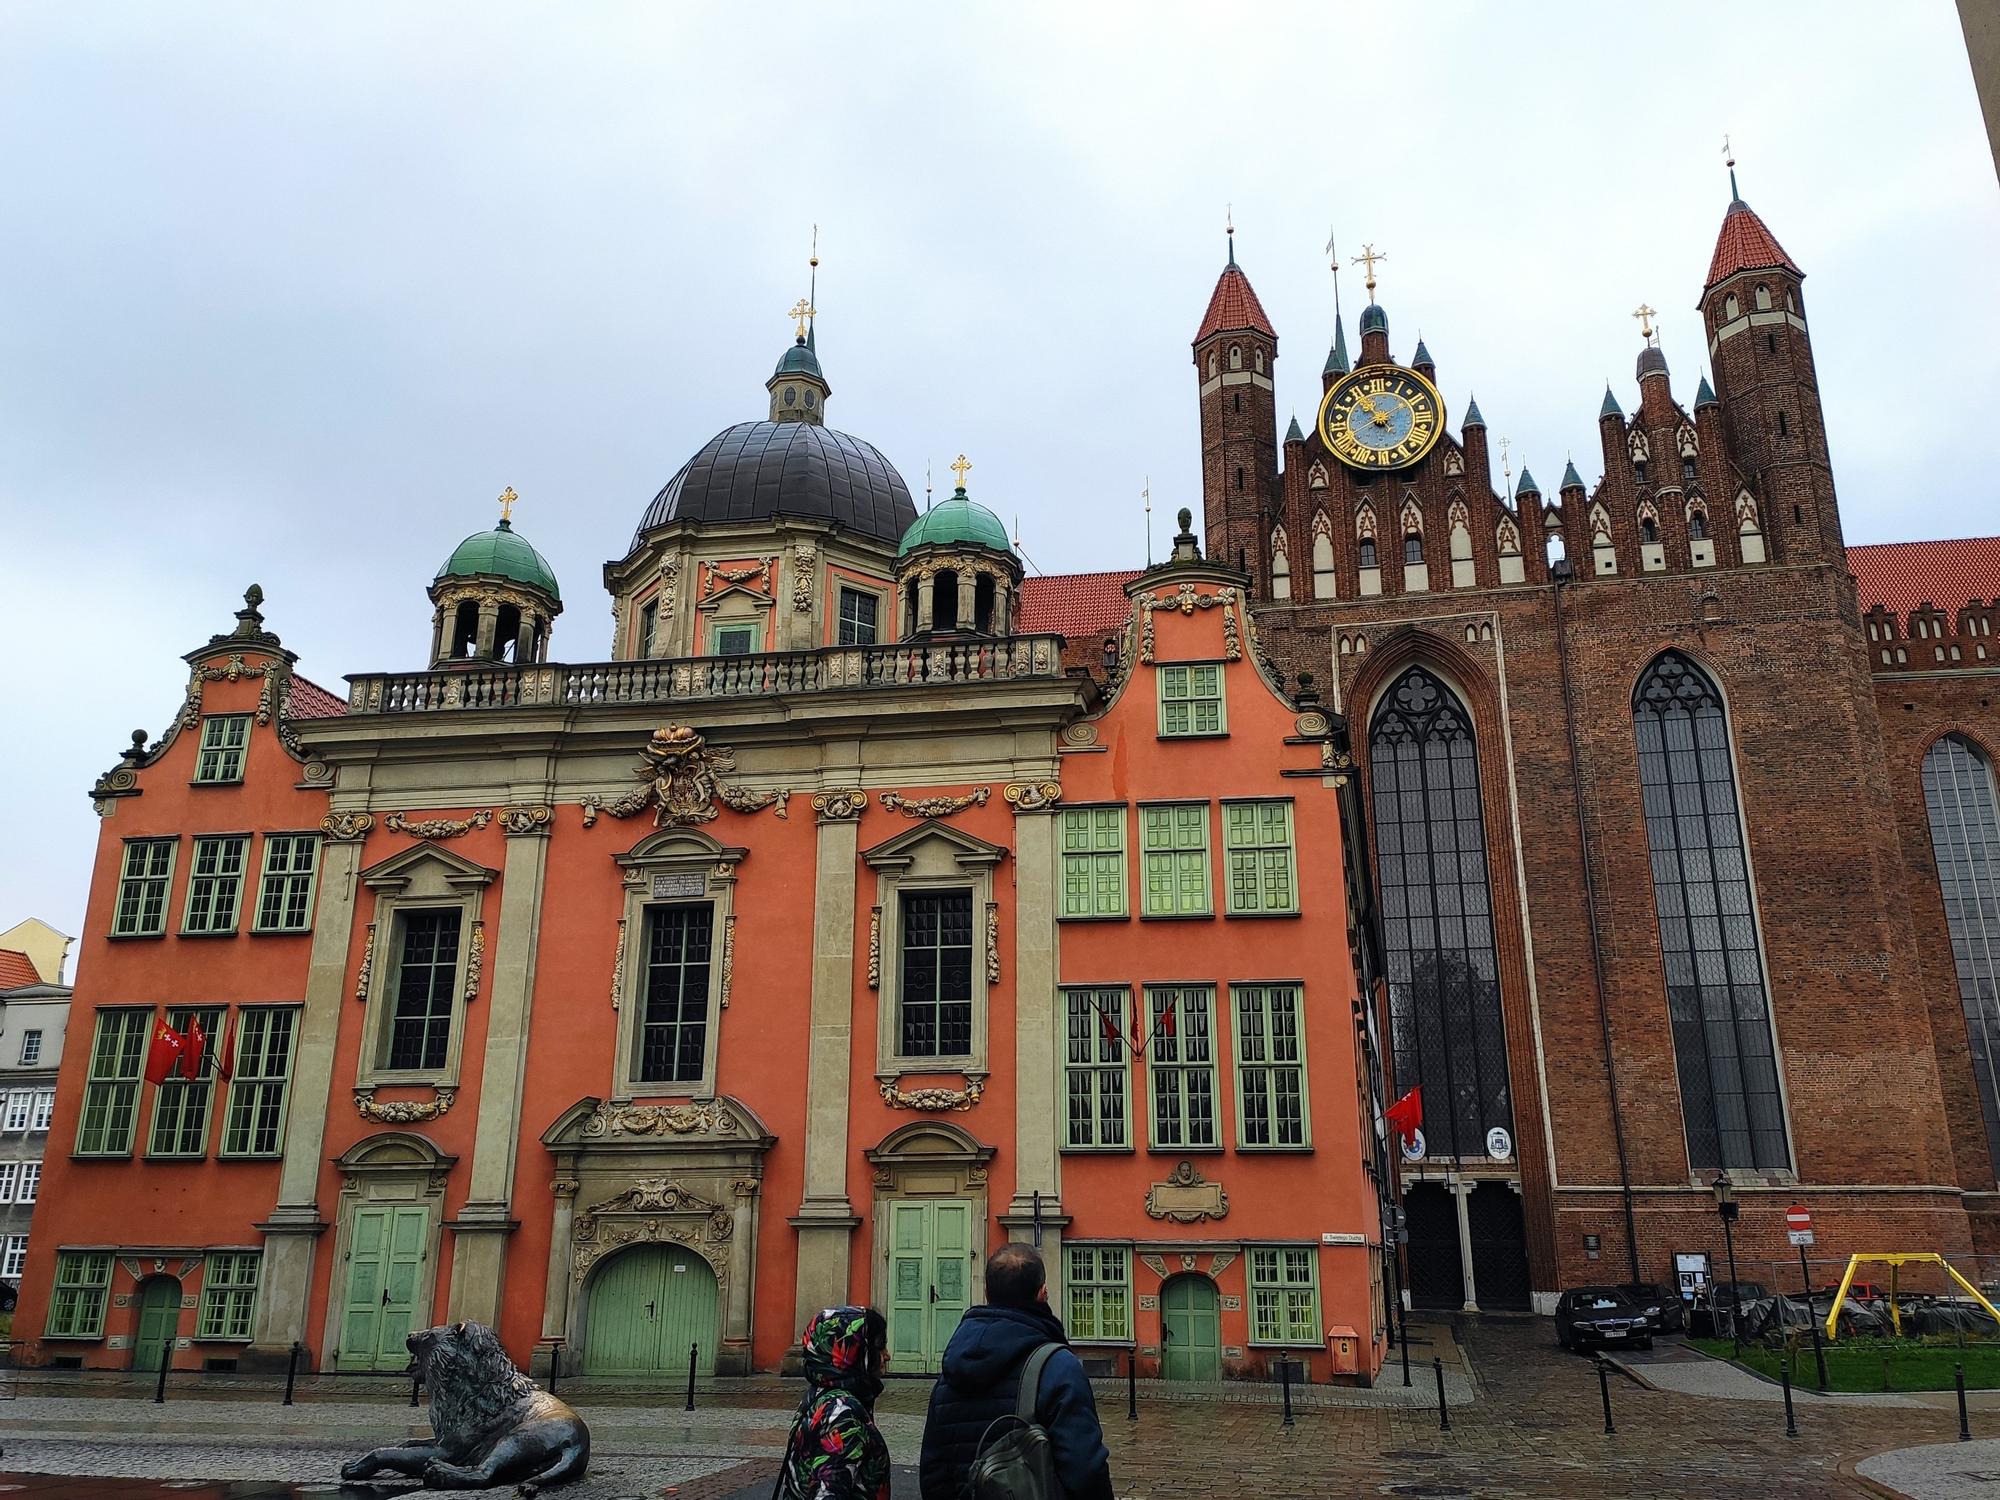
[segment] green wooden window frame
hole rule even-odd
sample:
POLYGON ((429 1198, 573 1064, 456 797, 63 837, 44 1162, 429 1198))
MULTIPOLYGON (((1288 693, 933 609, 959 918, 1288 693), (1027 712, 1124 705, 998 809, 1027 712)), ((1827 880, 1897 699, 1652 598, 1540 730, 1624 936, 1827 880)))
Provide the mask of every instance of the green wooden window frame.
POLYGON ((256 917, 253 931, 268 933, 302 933, 311 929, 313 893, 319 864, 319 838, 311 834, 270 834, 265 837, 256 917))
POLYGON ((1068 808, 1060 812, 1062 918, 1125 918, 1128 914, 1126 866, 1126 810, 1124 806, 1068 808))
POLYGON ((715 622, 711 624, 709 636, 709 654, 713 656, 726 656, 756 654, 758 625, 754 622, 731 622, 715 622), (740 634, 742 643, 739 647, 728 643, 740 634))
POLYGON ((1221 664, 1189 664, 1158 667, 1157 687, 1159 734, 1164 737, 1188 737, 1221 735, 1227 732, 1226 713, 1221 664))
POLYGON ((166 932, 166 912, 178 839, 172 838, 130 840, 125 844, 118 899, 111 932, 115 936, 160 936, 166 932))
POLYGON ((195 837, 181 933, 188 935, 221 935, 233 933, 237 927, 250 839, 248 835, 216 835, 195 837))
POLYGON ((1129 1044, 1126 1039, 1130 995, 1126 987, 1075 987, 1062 990, 1066 1026, 1065 1077, 1066 1118, 1064 1142, 1066 1150, 1129 1150, 1132 1145, 1129 1044))
POLYGON ((196 1338, 207 1341, 250 1341, 252 1328, 262 1255, 255 1251, 210 1251, 206 1258, 196 1338))
POLYGON ((1130 1343, 1132 1336, 1131 1251, 1127 1246, 1073 1244, 1065 1246, 1067 1257, 1066 1293, 1068 1334, 1073 1341, 1130 1343))
POLYGON ((120 1008, 99 1010, 74 1153, 79 1156, 125 1156, 131 1153, 136 1122, 138 1092, 153 1015, 151 1008, 120 1008))
POLYGON ((1231 915, 1295 914, 1299 911, 1293 824, 1293 804, 1288 798, 1250 801, 1232 801, 1223 803, 1225 855, 1228 875, 1227 912, 1231 915))
POLYGON ((1141 806, 1143 896, 1142 917, 1213 916, 1209 843, 1209 804, 1203 802, 1147 804, 1141 806))
POLYGON ((245 1007, 238 1011, 235 1052, 220 1153, 224 1157, 274 1157, 282 1153, 290 1074, 300 1013, 297 1006, 245 1007))
POLYGON ((1251 1296, 1251 1344, 1317 1348, 1324 1340, 1320 1329, 1317 1250, 1308 1246, 1249 1247, 1249 1285, 1251 1296))
MULTIPOLYGON (((152 1121, 146 1153, 147 1157, 194 1158, 205 1157, 214 1089, 214 1069, 204 1060, 202 1077, 191 1081, 177 1074, 156 1087, 152 1121)), ((170 1007, 167 1025, 185 1036, 192 1022, 198 1019, 210 1052, 220 1045, 224 1007, 170 1007)))
POLYGON ((1145 991, 1152 1026, 1146 1042, 1151 1099, 1150 1146, 1157 1151, 1220 1150, 1216 1099, 1217 1064, 1214 1024, 1214 987, 1209 985, 1148 986, 1145 991))
POLYGON ((113 1257, 110 1251, 73 1252, 59 1252, 54 1284, 44 1329, 45 1338, 100 1339, 103 1335, 113 1257))
POLYGON ((1238 1150, 1303 1150, 1311 1144, 1301 988, 1295 984, 1255 984, 1231 986, 1234 1047, 1238 1150))
POLYGON ((883 607, 882 595, 874 591, 843 586, 838 591, 836 644, 867 646, 878 644, 880 638, 880 624, 883 607))
POLYGON ((243 778, 251 720, 248 714, 208 715, 203 718, 194 781, 199 784, 239 783, 243 778))

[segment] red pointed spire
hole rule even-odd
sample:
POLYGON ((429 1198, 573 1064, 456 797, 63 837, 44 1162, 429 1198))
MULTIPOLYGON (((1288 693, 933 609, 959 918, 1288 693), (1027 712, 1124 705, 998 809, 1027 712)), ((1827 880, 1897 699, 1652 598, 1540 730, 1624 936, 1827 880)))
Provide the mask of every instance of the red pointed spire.
POLYGON ((1733 198, 1721 227, 1705 284, 1709 288, 1742 271, 1756 269, 1782 269, 1802 277, 1803 273, 1791 259, 1758 215, 1741 198, 1733 198))
POLYGON ((1221 273, 1194 341, 1198 343, 1215 333, 1226 331, 1254 331, 1275 339, 1275 331, 1246 275, 1234 261, 1233 256, 1221 273))

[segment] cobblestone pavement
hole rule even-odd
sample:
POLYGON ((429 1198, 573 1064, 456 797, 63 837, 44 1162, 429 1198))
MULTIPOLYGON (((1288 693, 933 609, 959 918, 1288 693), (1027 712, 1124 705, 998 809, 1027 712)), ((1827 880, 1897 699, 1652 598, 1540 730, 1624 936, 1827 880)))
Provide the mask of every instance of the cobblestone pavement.
MULTIPOLYGON (((1866 1493, 1839 1465, 1882 1450, 1944 1444, 1954 1451, 1903 1465, 1922 1500, 1952 1500, 1972 1492, 1957 1475, 1989 1472, 1986 1443, 1956 1445, 1956 1413, 1922 1405, 1905 1408, 1800 1402, 1797 1439, 1785 1436, 1783 1411, 1768 1401, 1645 1388, 1621 1375, 1611 1378, 1616 1434, 1607 1435, 1592 1363, 1555 1350, 1545 1322, 1472 1324, 1461 1336, 1476 1400, 1454 1400, 1449 1432, 1440 1431, 1434 1406, 1300 1404, 1289 1430, 1269 1399, 1141 1400, 1137 1421, 1126 1421, 1121 1390, 1099 1394, 1119 1495, 1135 1500, 1219 1497, 1300 1500, 1353 1495, 1520 1497, 1700 1495, 1701 1500, 1809 1500, 1866 1493)), ((0 1403, 1 1482, 36 1500, 194 1495, 217 1500, 372 1493, 333 1484, 338 1462, 362 1447, 395 1439, 413 1412, 364 1402, 321 1402, 287 1409, 232 1401, 170 1405, 55 1396, 0 1403), (37 1474, 198 1475, 210 1480, 288 1481, 297 1488, 66 1488, 37 1474)), ((776 1384, 745 1392, 749 1402, 714 1396, 694 1414, 641 1406, 609 1407, 578 1397, 596 1438, 591 1477, 563 1494, 574 1500, 766 1500, 790 1409, 776 1384)), ((926 1387, 898 1381, 884 1397, 882 1423, 897 1458, 909 1462, 918 1452, 926 1387)), ((1993 1438, 2000 1412, 1976 1414, 1974 1432, 1993 1438)), ((900 1468, 895 1500, 916 1500, 912 1474, 900 1468)), ((1417 1368, 1415 1390, 1429 1384, 1429 1369, 1417 1368)))

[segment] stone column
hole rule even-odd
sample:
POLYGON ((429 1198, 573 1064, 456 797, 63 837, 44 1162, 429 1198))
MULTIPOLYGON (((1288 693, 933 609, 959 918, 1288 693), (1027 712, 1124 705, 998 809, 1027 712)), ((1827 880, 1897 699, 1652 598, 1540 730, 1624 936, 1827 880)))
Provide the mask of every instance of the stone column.
POLYGON ((1057 870, 1055 796, 1044 791, 1050 782, 1008 786, 1004 794, 1015 809, 1015 898, 1010 965, 1003 957, 1002 974, 1011 973, 1016 1021, 1016 1124, 1014 1193, 1002 1222, 1015 1231, 1034 1224, 1035 1194, 1040 1193, 1041 1222, 1045 1227, 1062 1221, 1058 1122, 1063 1116, 1059 1078, 1063 1043, 1055 1001, 1058 977, 1057 870))
POLYGON ((1476 1286, 1469 1218, 1469 1197, 1476 1184, 1453 1175, 1448 1185, 1455 1201, 1462 1270, 1463 1296, 1463 1311, 1477 1313, 1476 1286))
POLYGON ((447 1319, 474 1320, 493 1326, 499 1322, 507 1237, 519 1225, 511 1213, 520 1131, 520 1117, 531 1016, 540 909, 547 854, 546 826, 523 817, 519 833, 510 823, 512 808, 500 820, 507 831, 497 938, 491 960, 486 1039, 468 1198, 458 1218, 447 1224, 456 1234, 447 1319))
POLYGON ((935 578, 933 571, 927 568, 918 573, 917 619, 916 628, 918 632, 929 631, 932 627, 934 614, 935 578))
POLYGON ((448 613, 442 605, 434 611, 433 637, 430 660, 433 666, 443 660, 447 645, 447 627, 448 613))
POLYGON ((733 1183, 732 1222, 732 1246, 729 1263, 729 1279, 724 1294, 720 1344, 717 1355, 717 1373, 751 1374, 751 1347, 756 1236, 757 1180, 745 1177, 733 1183))
MULTIPOLYGON (((294 1340, 312 1347, 308 1319, 317 1238, 329 1227, 319 1211, 317 1194, 324 1162, 327 1119, 336 1102, 332 1076, 341 1014, 349 999, 347 972, 363 837, 374 820, 366 813, 336 812, 326 818, 312 942, 293 1065, 289 1109, 277 1199, 269 1220, 255 1226, 265 1237, 252 1343, 241 1361, 246 1370, 282 1368, 294 1340)), ((317 1356, 309 1353, 307 1367, 317 1368, 317 1356)))
POLYGON ((477 616, 477 634, 476 655, 482 659, 494 659, 497 655, 498 601, 489 598, 480 600, 477 616))
POLYGON ((958 590, 957 629, 967 632, 975 627, 975 616, 977 573, 971 568, 963 565, 957 575, 958 590))
POLYGON ((558 1340, 567 1341, 568 1289, 572 1251, 571 1239, 574 1226, 575 1198, 580 1186, 577 1179, 564 1170, 550 1183, 553 1202, 551 1234, 546 1273, 541 1335, 531 1357, 531 1374, 546 1382, 553 1352, 558 1340))
POLYGON ((795 1321, 808 1310, 842 1303, 847 1299, 853 1230, 861 1223, 847 1194, 848 1119, 850 1102, 858 825, 864 792, 822 792, 812 799, 818 816, 803 1197, 798 1215, 791 1222, 798 1232, 795 1321))
POLYGON ((516 665, 526 665, 534 661, 535 617, 529 615, 524 612, 517 632, 516 649, 514 660, 516 665))

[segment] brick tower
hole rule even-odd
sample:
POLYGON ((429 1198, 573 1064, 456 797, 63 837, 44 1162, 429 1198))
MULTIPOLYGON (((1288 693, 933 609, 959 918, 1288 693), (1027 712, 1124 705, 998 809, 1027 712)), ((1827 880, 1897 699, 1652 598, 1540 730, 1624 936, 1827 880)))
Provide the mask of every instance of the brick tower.
POLYGON ((1248 278, 1234 259, 1232 230, 1228 261, 1216 284, 1192 347, 1199 385, 1206 550, 1212 561, 1250 573, 1254 597, 1268 597, 1268 543, 1277 488, 1277 436, 1273 379, 1277 337, 1248 278))

